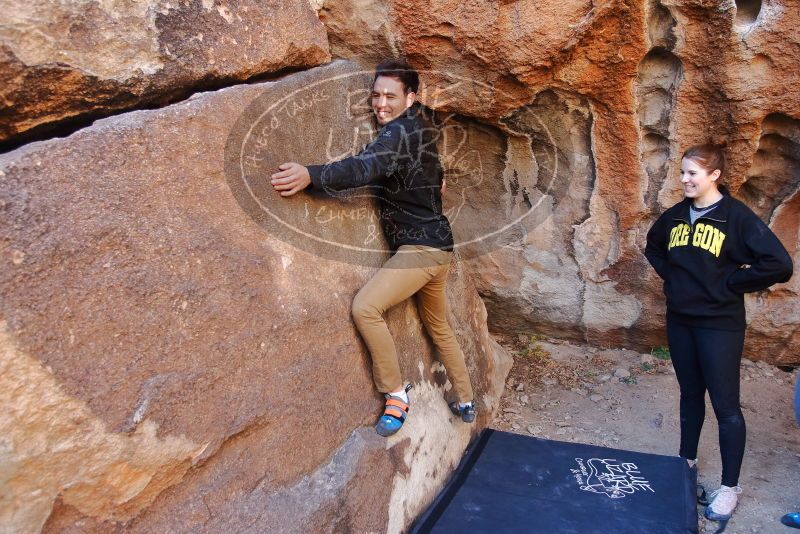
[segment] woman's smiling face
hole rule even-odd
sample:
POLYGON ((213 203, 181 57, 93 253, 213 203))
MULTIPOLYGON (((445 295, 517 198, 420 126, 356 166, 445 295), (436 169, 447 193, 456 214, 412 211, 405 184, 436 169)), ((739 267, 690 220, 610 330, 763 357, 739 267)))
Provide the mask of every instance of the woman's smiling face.
POLYGON ((683 158, 681 162, 681 169, 680 180, 683 186, 684 197, 700 200, 706 199, 718 195, 718 190, 716 181, 720 175, 720 170, 715 170, 709 172, 695 160, 688 158, 683 158))

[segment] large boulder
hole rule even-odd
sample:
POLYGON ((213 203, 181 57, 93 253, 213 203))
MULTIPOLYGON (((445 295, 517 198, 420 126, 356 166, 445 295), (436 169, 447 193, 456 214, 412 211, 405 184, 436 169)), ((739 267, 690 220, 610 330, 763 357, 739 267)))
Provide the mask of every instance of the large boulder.
POLYGON ((330 60, 325 29, 308 2, 214 1, 171 2, 162 0, 135 2, 100 2, 93 0, 66 2, 0 0, 3 22, 0 33, 0 142, 42 136, 55 125, 73 124, 135 106, 157 104, 189 94, 199 88, 217 86, 281 71, 315 66, 330 60))
MULTIPOLYGON (((730 167, 724 178, 731 190, 765 219, 795 258, 798 254, 797 193, 800 183, 800 93, 796 58, 800 47, 797 1, 709 3, 703 0, 618 0, 600 5, 585 1, 535 2, 523 0, 502 2, 439 0, 434 2, 362 0, 357 15, 347 0, 324 0, 319 16, 328 27, 334 54, 370 63, 388 52, 404 55, 420 70, 425 86, 420 95, 427 105, 461 125, 463 142, 444 138, 439 143, 452 176, 481 185, 470 192, 466 207, 472 221, 456 227, 456 236, 471 249, 469 264, 489 310, 490 326, 499 330, 532 330, 604 345, 624 345, 644 350, 664 343, 664 301, 659 280, 642 254, 646 232, 658 214, 681 197, 677 175, 680 155, 689 145, 704 141, 727 142, 730 167), (489 229, 479 248, 473 243, 477 228, 489 229), (454 155, 480 152, 480 161, 454 155), (505 224, 509 231, 492 233, 505 224)), ((750 322, 747 355, 774 363, 799 363, 797 334, 800 317, 796 281, 746 298, 750 322)), ((450 191, 446 204, 463 205, 462 191, 450 191)))
POLYGON ((0 245, 4 267, 0 271, 0 477, 0 523, 15 532, 220 532, 401 532, 435 494, 448 477, 474 433, 487 424, 499 400, 511 359, 487 333, 485 309, 461 261, 454 263, 448 286, 449 319, 463 347, 480 408, 477 424, 467 425, 451 416, 445 402, 451 387, 410 300, 386 314, 399 349, 404 377, 413 383, 411 417, 400 433, 385 441, 370 428, 383 405, 372 384, 369 356, 350 319, 351 299, 387 255, 380 239, 365 253, 361 234, 374 212, 372 199, 357 195, 335 200, 306 194, 283 200, 264 183, 267 176, 283 160, 323 161, 352 147, 354 132, 371 130, 363 109, 365 77, 354 64, 338 62, 273 82, 226 88, 157 110, 131 112, 103 120, 64 139, 33 143, 0 157, 0 245), (321 214, 324 222, 297 217, 297 225, 276 225, 276 215, 321 214), (305 241, 296 237, 296 229, 319 230, 305 241), (281 127, 264 130, 277 115, 281 127), (323 236, 329 248, 314 248, 323 236))

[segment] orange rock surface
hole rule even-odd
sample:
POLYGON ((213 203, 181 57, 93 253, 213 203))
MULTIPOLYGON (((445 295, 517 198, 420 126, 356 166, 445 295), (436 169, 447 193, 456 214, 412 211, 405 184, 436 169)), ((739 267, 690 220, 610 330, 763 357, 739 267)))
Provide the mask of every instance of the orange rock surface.
MULTIPOLYGON (((800 185, 800 29, 797 0, 717 2, 654 0, 595 2, 478 1, 392 2, 363 2, 361 40, 348 39, 354 32, 351 2, 328 0, 319 14, 330 30, 333 53, 371 64, 389 49, 406 56, 424 75, 423 101, 442 113, 460 115, 467 144, 458 145, 461 152, 473 150, 482 155, 481 170, 450 169, 454 173, 484 184, 473 200, 473 220, 461 230, 462 241, 473 237, 475 227, 496 228, 496 220, 513 221, 526 201, 530 214, 509 233, 484 246, 470 263, 495 330, 531 330, 606 345, 624 345, 644 349, 665 343, 660 282, 642 255, 645 233, 657 214, 680 198, 677 175, 680 153, 692 144, 709 141, 726 143, 729 167, 723 181, 773 228, 793 257, 798 260, 797 192, 800 185)), ((778 364, 798 363, 800 301, 795 279, 746 298, 749 318, 748 356, 778 364)), ((450 192, 450 204, 458 204, 457 192, 450 192)))

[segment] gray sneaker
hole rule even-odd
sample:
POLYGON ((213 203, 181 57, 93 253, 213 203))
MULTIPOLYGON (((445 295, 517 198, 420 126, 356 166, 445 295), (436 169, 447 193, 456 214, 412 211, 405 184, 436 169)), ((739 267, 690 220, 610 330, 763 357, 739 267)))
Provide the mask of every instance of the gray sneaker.
POLYGON ((471 401, 462 405, 459 402, 455 401, 448 404, 450 408, 452 413, 457 416, 460 416, 463 422, 470 423, 474 422, 476 415, 476 410, 473 402, 471 401))
POLYGON ((709 496, 710 502, 705 511, 705 518, 716 521, 726 521, 730 519, 738 502, 738 495, 742 493, 742 489, 738 486, 732 487, 722 485, 709 496))

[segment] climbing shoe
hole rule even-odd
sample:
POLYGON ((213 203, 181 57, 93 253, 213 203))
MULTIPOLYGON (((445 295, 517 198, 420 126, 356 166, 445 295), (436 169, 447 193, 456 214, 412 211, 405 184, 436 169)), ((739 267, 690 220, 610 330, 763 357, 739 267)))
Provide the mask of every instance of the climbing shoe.
POLYGON ((448 403, 452 413, 457 416, 461 417, 462 421, 468 423, 474 422, 476 416, 476 412, 474 404, 472 401, 463 404, 456 401, 448 403))
MULTIPOLYGON (((386 400, 384 410, 375 426, 376 432, 383 437, 387 437, 392 435, 399 431, 406 419, 410 408, 410 404, 400 397, 386 392, 385 396, 386 400)), ((405 389, 406 393, 413 387, 409 384, 405 389)))

